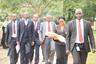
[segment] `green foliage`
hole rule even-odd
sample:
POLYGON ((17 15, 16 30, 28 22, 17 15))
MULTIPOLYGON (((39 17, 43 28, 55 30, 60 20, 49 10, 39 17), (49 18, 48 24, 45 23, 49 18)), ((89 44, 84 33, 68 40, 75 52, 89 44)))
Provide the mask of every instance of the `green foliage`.
POLYGON ((27 11, 32 14, 37 13, 38 13, 40 17, 46 15, 47 13, 53 15, 55 19, 59 17, 60 16, 65 16, 66 20, 68 21, 75 18, 74 15, 74 10, 77 8, 82 8, 84 11, 84 16, 86 19, 90 19, 94 20, 95 16, 96 18, 96 12, 95 14, 96 10, 96 0, 82 0, 84 1, 80 0, 0 0, 0 16, 1 18, 2 14, 6 15, 3 17, 6 17, 8 13, 13 12, 19 13, 25 11, 27 11))

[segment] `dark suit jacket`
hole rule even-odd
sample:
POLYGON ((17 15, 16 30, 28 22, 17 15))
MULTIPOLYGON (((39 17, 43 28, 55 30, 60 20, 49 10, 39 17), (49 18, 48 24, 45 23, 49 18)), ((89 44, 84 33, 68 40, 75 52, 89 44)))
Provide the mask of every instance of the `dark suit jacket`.
MULTIPOLYGON (((88 51, 86 52, 90 51, 90 46, 91 44, 91 48, 95 48, 94 38, 91 26, 89 22, 85 20, 84 21, 84 46, 86 50, 84 51, 88 51), (89 46, 89 44, 90 44, 90 45, 89 46)), ((69 22, 67 28, 66 43, 67 41, 66 45, 67 43, 67 50, 73 51, 72 50, 73 48, 75 43, 76 37, 76 20, 73 20, 69 22)))
MULTIPOLYGON (((7 46, 8 44, 9 48, 8 55, 12 55, 14 53, 13 50, 14 50, 13 47, 14 49, 17 44, 16 42, 12 42, 13 38, 12 40, 12 22, 11 22, 7 25, 6 29, 7 27, 6 31, 5 42, 7 46)), ((18 38, 19 32, 18 34, 19 26, 19 21, 17 21, 17 38, 16 38, 18 42, 18 38)))
POLYGON ((37 42, 35 42, 36 45, 40 45, 39 35, 40 27, 40 22, 38 20, 37 24, 37 28, 35 32, 34 33, 34 40, 36 41, 37 39, 37 42))
MULTIPOLYGON (((6 29, 6 33, 5 42, 7 45, 10 45, 10 43, 12 35, 12 22, 11 22, 7 25, 6 29)), ((19 21, 17 21, 17 42, 19 38, 18 39, 19 32, 18 34, 19 26, 19 21)))
MULTIPOLYGON (((32 21, 30 20, 28 20, 28 25, 27 23, 28 29, 28 30, 29 33, 28 33, 30 44, 34 39, 33 40, 34 36, 34 25, 32 21)), ((24 39, 23 37, 25 29, 25 25, 24 21, 20 21, 19 26, 19 36, 18 36, 20 44, 24 39)))
MULTIPOLYGON (((20 20, 19 27, 19 36, 18 36, 21 48, 24 44, 25 48, 25 53, 27 53, 25 54, 30 53, 31 49, 31 44, 34 39, 34 25, 32 21, 30 20, 28 20, 27 28, 28 26, 27 30, 28 28, 28 34, 25 34, 25 23, 23 19, 21 22, 20 20), (23 38, 24 35, 28 35, 29 38, 23 38), (27 39, 29 41, 25 42, 23 42, 27 39)), ((22 48, 19 49, 22 50, 22 48)))

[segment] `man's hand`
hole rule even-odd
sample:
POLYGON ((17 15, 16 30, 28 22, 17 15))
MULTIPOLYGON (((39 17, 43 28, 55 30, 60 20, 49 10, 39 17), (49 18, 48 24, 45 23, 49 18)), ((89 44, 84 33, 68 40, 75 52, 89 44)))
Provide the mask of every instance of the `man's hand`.
POLYGON ((69 56, 70 52, 69 49, 68 51, 67 49, 66 52, 69 56))
POLYGON ((33 40, 31 44, 33 47, 35 44, 33 40))
POLYGON ((21 45, 20 44, 17 40, 17 43, 16 41, 17 45, 21 45))
POLYGON ((8 48, 9 46, 6 41, 5 44, 8 48))
POLYGON ((40 43, 43 44, 43 41, 45 40, 40 40, 40 43))
POLYGON ((92 53, 95 53, 96 51, 96 49, 94 47, 92 50, 92 53))
POLYGON ((40 43, 40 45, 43 45, 44 44, 44 40, 41 40, 40 43))

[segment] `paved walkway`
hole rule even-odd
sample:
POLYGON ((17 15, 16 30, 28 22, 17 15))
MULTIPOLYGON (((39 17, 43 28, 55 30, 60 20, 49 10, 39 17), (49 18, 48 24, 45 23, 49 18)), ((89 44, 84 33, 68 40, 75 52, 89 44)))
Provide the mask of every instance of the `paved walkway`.
MULTIPOLYGON (((7 55, 8 49, 2 49, 1 45, 0 47, 0 64, 9 64, 9 57, 7 55)), ((40 49, 40 60, 39 64, 44 64, 44 62, 42 62, 42 58, 41 47, 40 49)), ((72 56, 70 54, 69 57, 68 64, 72 64, 72 56)), ((54 56, 54 63, 52 64, 57 64, 55 62, 56 56, 54 56)), ((19 62, 21 61, 19 59, 17 64, 21 64, 19 62)), ((34 59, 33 62, 32 64, 34 64, 34 59)))

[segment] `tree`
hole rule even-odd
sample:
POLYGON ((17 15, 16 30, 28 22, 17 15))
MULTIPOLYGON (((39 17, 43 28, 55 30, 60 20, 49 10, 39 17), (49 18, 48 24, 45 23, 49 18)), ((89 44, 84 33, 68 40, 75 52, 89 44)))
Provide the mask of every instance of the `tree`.
POLYGON ((82 0, 84 1, 80 0, 0 0, 0 15, 1 13, 5 15, 5 18, 7 14, 11 12, 19 13, 25 11, 27 11, 31 14, 38 13, 38 14, 40 17, 47 14, 47 13, 53 15, 56 20, 59 16, 65 16, 66 20, 68 21, 75 18, 74 15, 74 10, 77 8, 82 8, 84 11, 84 15, 85 13, 84 17, 87 19, 92 18, 94 19, 96 16, 96 12, 95 14, 96 8, 96 0, 82 0))

